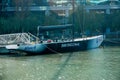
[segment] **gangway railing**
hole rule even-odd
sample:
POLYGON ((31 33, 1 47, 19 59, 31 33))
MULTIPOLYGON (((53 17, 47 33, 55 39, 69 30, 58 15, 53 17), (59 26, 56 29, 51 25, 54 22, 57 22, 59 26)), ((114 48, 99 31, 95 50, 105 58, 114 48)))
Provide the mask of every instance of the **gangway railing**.
POLYGON ((0 35, 0 46, 3 46, 11 44, 17 44, 21 43, 26 44, 31 44, 33 42, 38 42, 39 40, 39 38, 35 36, 30 33, 16 33, 12 34, 8 34, 0 35))

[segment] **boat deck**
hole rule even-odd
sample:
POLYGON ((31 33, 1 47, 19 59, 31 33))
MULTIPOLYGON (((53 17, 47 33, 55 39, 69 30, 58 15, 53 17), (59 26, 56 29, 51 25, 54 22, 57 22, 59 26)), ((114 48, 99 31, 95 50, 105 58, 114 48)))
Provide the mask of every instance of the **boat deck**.
POLYGON ((80 41, 93 39, 103 36, 101 35, 97 36, 89 37, 81 38, 77 38, 73 40, 71 39, 66 39, 62 40, 62 39, 55 41, 50 39, 42 42, 42 43, 46 44, 55 43, 62 43, 67 42, 80 41))

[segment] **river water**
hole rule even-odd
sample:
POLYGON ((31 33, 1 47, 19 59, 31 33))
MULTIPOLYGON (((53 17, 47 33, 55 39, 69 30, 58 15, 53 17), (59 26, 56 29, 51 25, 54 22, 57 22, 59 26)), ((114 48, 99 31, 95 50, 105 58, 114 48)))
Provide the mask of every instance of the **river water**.
POLYGON ((16 56, 4 55, 0 55, 0 80, 120 80, 120 47, 105 47, 103 48, 99 48, 91 50, 78 52, 71 53, 67 53, 61 54, 62 53, 54 54, 43 55, 31 56, 16 56))

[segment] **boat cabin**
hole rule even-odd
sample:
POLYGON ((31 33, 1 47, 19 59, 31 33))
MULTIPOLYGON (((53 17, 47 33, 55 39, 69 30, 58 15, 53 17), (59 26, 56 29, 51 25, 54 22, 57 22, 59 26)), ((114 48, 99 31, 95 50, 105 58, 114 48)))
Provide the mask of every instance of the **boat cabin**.
POLYGON ((64 39, 65 41, 66 38, 70 38, 71 32, 71 30, 72 24, 68 24, 64 25, 59 25, 45 26, 38 26, 38 35, 40 39, 40 40, 44 41, 45 40, 46 41, 47 39, 49 43, 51 39, 52 42, 52 40, 56 42, 59 40, 63 40, 64 39))

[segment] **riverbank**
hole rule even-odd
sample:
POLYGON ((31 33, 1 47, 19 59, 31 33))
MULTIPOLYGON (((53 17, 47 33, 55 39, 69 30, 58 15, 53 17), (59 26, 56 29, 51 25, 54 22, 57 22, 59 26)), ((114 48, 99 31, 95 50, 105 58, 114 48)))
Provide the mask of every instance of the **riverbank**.
POLYGON ((106 46, 120 46, 120 39, 105 39, 102 44, 103 47, 103 45, 106 46))
POLYGON ((110 46, 120 46, 120 31, 116 32, 112 32, 105 34, 105 38, 103 42, 103 45, 110 46))

